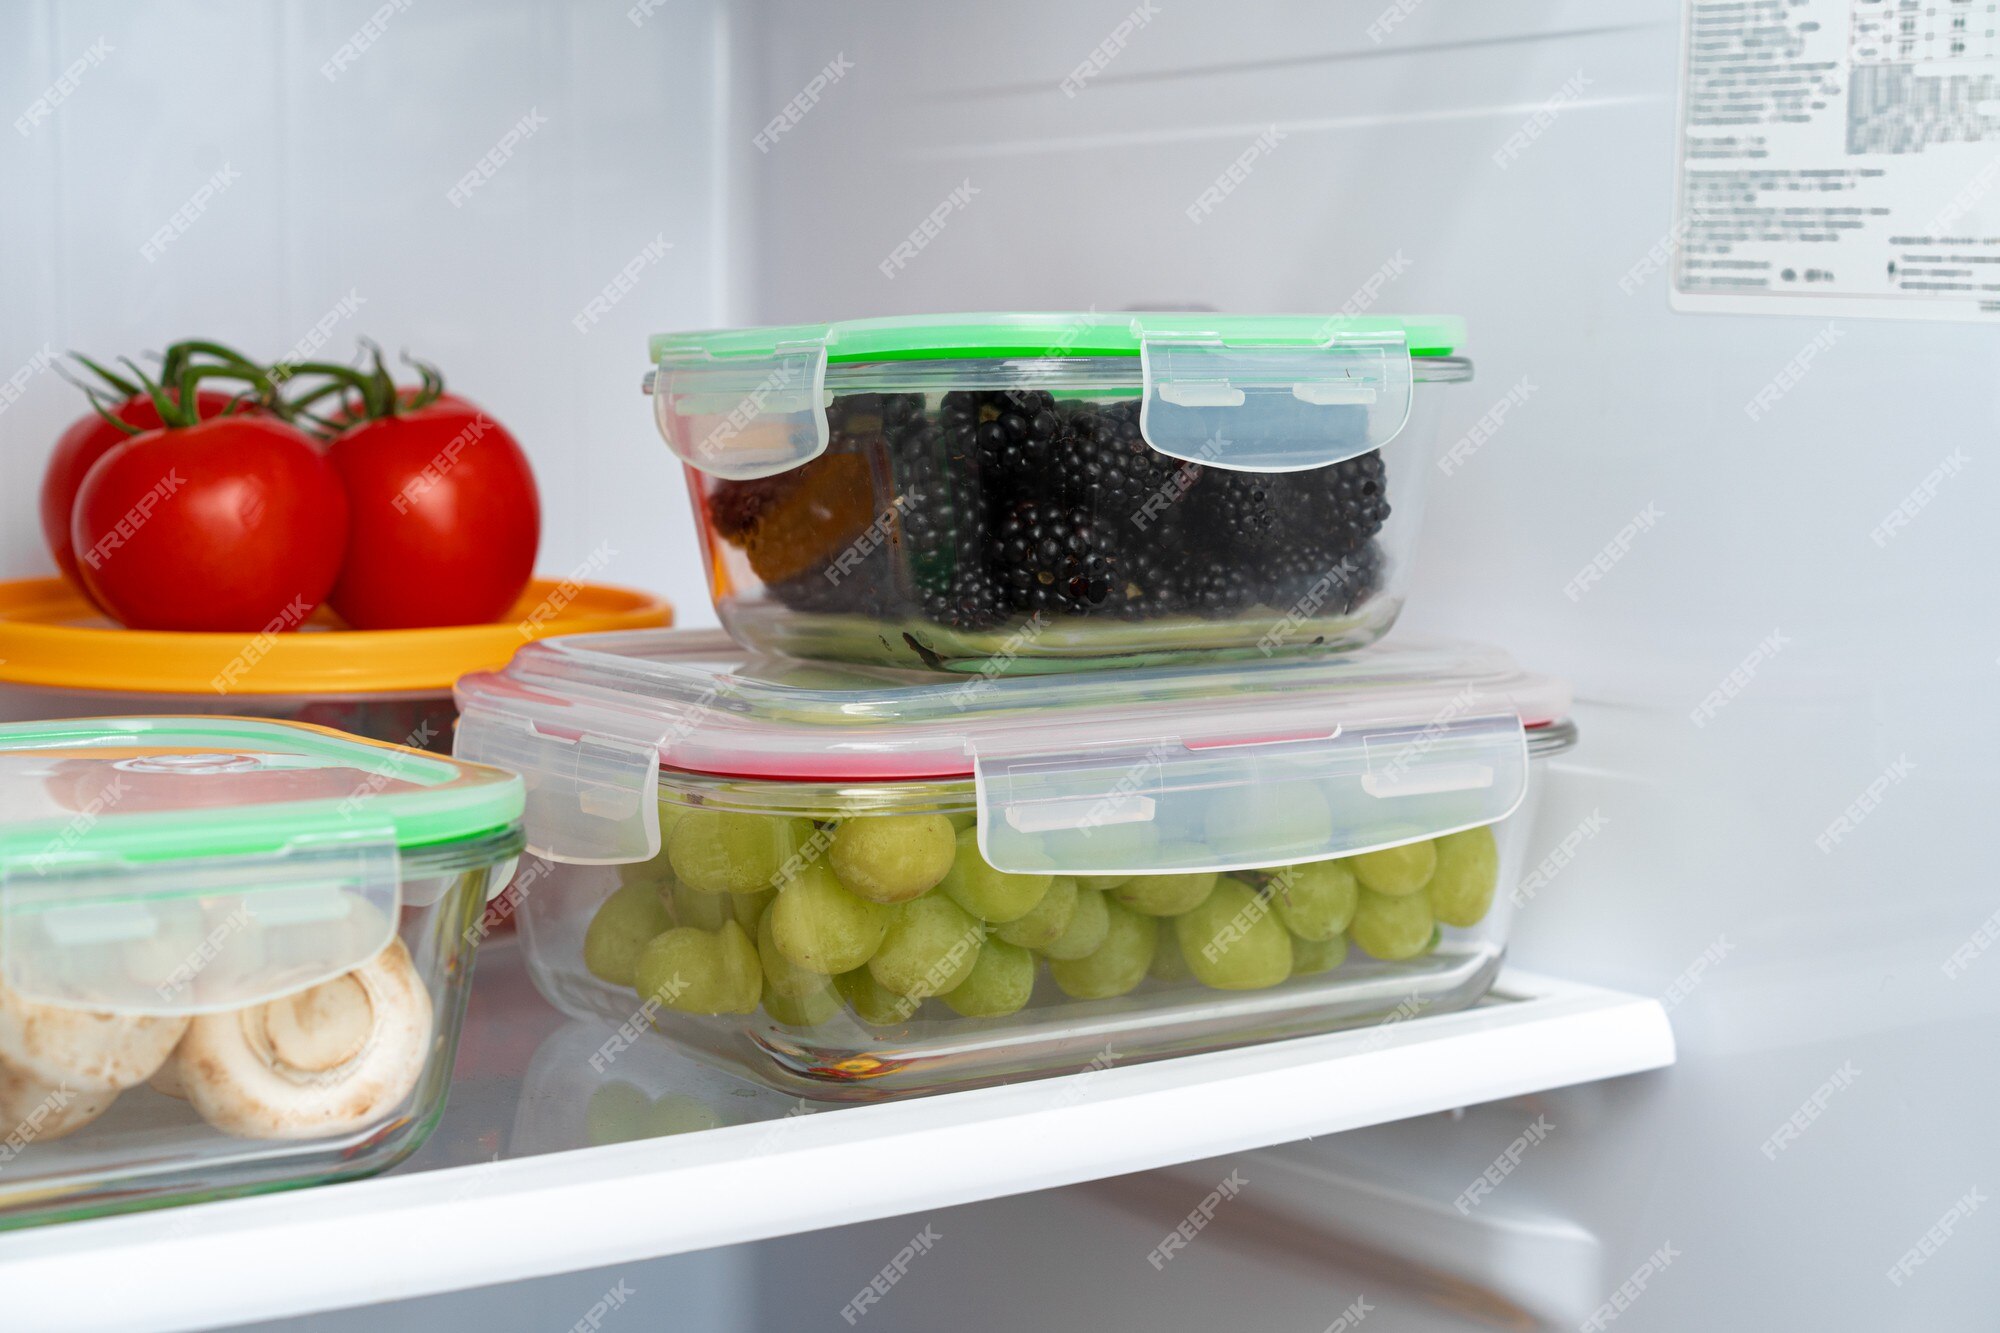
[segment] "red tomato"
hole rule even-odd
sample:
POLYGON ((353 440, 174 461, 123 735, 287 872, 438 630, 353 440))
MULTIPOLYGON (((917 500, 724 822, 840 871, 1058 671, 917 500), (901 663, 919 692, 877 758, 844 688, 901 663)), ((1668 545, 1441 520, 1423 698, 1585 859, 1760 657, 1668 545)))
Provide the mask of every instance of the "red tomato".
MULTIPOLYGON (((365 410, 358 397, 350 397, 324 415, 324 420, 338 431, 345 430, 367 419, 365 410)), ((428 405, 450 406, 476 412, 480 410, 468 401, 451 393, 439 393, 428 405)), ((416 385, 397 389, 397 403, 407 410, 422 391, 416 385)))
POLYGON ((338 575, 346 540, 347 506, 337 475, 309 436, 273 418, 231 416, 132 437, 103 455, 86 475, 75 502, 70 533, 87 590, 108 613, 132 628, 252 633, 298 627, 325 598, 338 575))
POLYGON ((325 451, 346 488, 350 513, 346 563, 328 601, 349 625, 365 630, 491 622, 505 616, 529 582, 539 541, 539 507, 531 469, 515 438, 481 410, 462 400, 447 399, 362 424, 337 434, 325 451))
MULTIPOLYGON (((45 472, 40 497, 40 517, 47 545, 64 575, 80 589, 83 585, 71 540, 70 525, 75 496, 91 466, 110 449, 130 438, 93 411, 78 419, 58 438, 45 472)), ((143 431, 159 429, 163 422, 150 397, 142 394, 128 399, 110 411, 119 419, 143 431)), ((197 389, 197 411, 202 418, 218 417, 232 400, 229 393, 197 389)))

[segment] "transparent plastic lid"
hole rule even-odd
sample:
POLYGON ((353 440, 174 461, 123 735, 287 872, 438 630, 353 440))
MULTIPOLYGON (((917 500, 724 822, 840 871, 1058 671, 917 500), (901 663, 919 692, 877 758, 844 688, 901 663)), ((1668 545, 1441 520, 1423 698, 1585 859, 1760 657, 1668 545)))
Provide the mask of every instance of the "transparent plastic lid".
POLYGON ((1467 364, 1452 355, 1464 339, 1463 321, 1450 316, 1228 315, 1207 312, 1086 312, 921 316, 657 335, 649 346, 655 369, 648 381, 661 434, 686 464, 719 477, 745 481, 775 475, 819 457, 830 439, 824 404, 828 391, 894 391, 912 382, 934 389, 970 388, 1004 365, 1009 386, 1081 390, 1075 380, 1129 382, 1141 395, 1141 432, 1151 447, 1170 456, 1225 469, 1279 473, 1321 467, 1382 447, 1402 432, 1416 382, 1462 378, 1467 364), (909 364, 937 363, 933 374, 912 378, 909 364))
POLYGON ((1562 682, 1523 672, 1497 649, 1410 639, 1335 656, 1039 676, 955 676, 752 656, 715 631, 652 631, 552 639, 523 648, 504 672, 469 675, 459 683, 458 754, 522 772, 527 784, 529 846, 554 860, 601 863, 646 860, 659 852, 660 770, 781 783, 860 784, 972 779, 983 852, 1000 869, 1110 875, 1270 865, 1342 855, 1500 820, 1518 805, 1527 784, 1528 733, 1564 719, 1570 698, 1562 682))
POLYGON ((393 937, 402 900, 402 857, 408 852, 477 839, 518 825, 524 805, 519 777, 455 760, 296 723, 213 717, 131 717, 0 726, 0 979, 32 1001, 132 1013, 182 1014, 249 1005, 323 981, 367 961, 393 937))

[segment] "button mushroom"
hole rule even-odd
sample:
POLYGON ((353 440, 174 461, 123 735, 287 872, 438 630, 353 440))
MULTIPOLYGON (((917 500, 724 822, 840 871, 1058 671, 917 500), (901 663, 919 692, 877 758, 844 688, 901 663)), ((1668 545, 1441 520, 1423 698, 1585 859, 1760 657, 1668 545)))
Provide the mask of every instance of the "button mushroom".
POLYGON ((136 1016, 36 1003, 0 982, 0 1060, 20 1074, 51 1087, 66 1085, 80 1091, 115 1092, 146 1081, 163 1064, 190 1023, 186 1017, 136 1016))
POLYGON ((119 1093, 107 1090, 79 1090, 68 1084, 49 1084, 4 1063, 0 1063, 0 1164, 6 1161, 19 1149, 33 1143, 55 1140, 92 1122, 112 1105, 119 1093))
POLYGON ((177 1053, 175 1069, 187 1097, 207 1122, 235 1136, 271 1139, 303 1139, 340 1134, 368 1126, 394 1108, 413 1089, 429 1054, 432 1017, 430 998, 403 943, 394 940, 367 964, 312 987, 250 1008, 195 1017, 177 1053))
POLYGON ((180 1077, 178 1059, 170 1057, 148 1080, 150 1089, 167 1096, 185 1101, 188 1095, 180 1077))

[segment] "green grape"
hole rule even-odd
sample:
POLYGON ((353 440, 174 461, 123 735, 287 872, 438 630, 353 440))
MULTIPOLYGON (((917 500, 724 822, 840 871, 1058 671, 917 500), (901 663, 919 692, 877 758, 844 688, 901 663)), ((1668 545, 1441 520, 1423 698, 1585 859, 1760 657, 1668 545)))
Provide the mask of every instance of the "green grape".
POLYGON ((633 986, 636 962, 648 942, 674 925, 653 886, 633 883, 615 891, 601 904, 587 927, 583 945, 583 960, 590 973, 617 986, 633 986))
POLYGON ((645 1137, 662 1137, 717 1128, 724 1122, 713 1108, 694 1097, 678 1093, 667 1093, 650 1103, 645 1118, 645 1137))
POLYGON ((618 865, 615 869, 620 886, 647 886, 655 888, 663 894, 674 879, 664 851, 662 853, 651 860, 618 865))
POLYGON ((949 813, 946 817, 952 825, 955 834, 960 831, 977 827, 977 811, 968 809, 949 813))
MULTIPOLYGON (((700 893, 678 883, 671 883, 663 887, 674 925, 693 926, 708 930, 718 930, 724 922, 734 918, 731 908, 736 899, 732 896, 700 893)), ((754 921, 742 923, 747 931, 754 930, 754 921)))
POLYGON ((880 1027, 896 1027, 908 1022, 922 1004, 922 1000, 909 998, 888 990, 879 984, 868 969, 864 967, 837 976, 834 980, 837 990, 857 1016, 870 1025, 880 1027))
POLYGON ((1345 861, 1329 860, 1284 867, 1276 871, 1267 885, 1283 923, 1294 936, 1305 940, 1328 941, 1342 934, 1353 917, 1359 891, 1354 869, 1345 861))
MULTIPOLYGON (((1160 851, 1160 828, 1149 821, 1092 825, 1085 828, 1057 831, 1046 835, 1045 844, 1058 863, 1107 865, 1114 864, 1141 865, 1172 864, 1160 851)), ((1130 876, 1105 876, 1104 879, 1122 879, 1130 876)))
POLYGON ((641 998, 681 1012, 701 1014, 748 1013, 756 1009, 762 990, 762 969, 756 948, 745 932, 732 919, 715 933, 692 927, 676 927, 656 937, 642 950, 636 965, 636 986, 641 998))
POLYGON ((1436 951, 1442 942, 1442 929, 1434 925, 1430 938, 1419 952, 1419 956, 1427 955, 1436 951))
POLYGON ((1363 853, 1348 860, 1362 888, 1381 895, 1402 896, 1414 894, 1423 888, 1432 876, 1437 862, 1436 847, 1428 839, 1363 853))
POLYGON ((777 945, 774 938, 774 912, 767 912, 756 926, 756 939, 763 975, 766 1001, 774 993, 790 998, 803 998, 827 985, 827 975, 806 969, 791 961, 777 945))
POLYGON ((677 798, 663 797, 659 804, 659 822, 662 849, 668 844, 673 828, 692 807, 683 803, 677 798))
POLYGON ((1164 917, 1177 916, 1194 908, 1207 898, 1216 885, 1218 876, 1215 871, 1197 871, 1184 873, 1136 876, 1120 888, 1111 891, 1113 897, 1126 906, 1147 915, 1164 917))
POLYGON ((592 1146, 633 1141, 647 1136, 645 1120, 652 1103, 641 1089, 621 1080, 601 1085, 591 1093, 586 1106, 586 1137, 592 1146))
POLYGON ((1365 891, 1360 897, 1348 934, 1353 944, 1372 957, 1386 961, 1406 959, 1425 951, 1434 932, 1432 912, 1427 896, 1419 894, 1392 896, 1365 891))
POLYGON ((1082 889, 1101 892, 1113 890, 1126 884, 1134 877, 1130 875, 1087 876, 1080 875, 1075 877, 1078 887, 1082 889))
POLYGON ((1426 887, 1433 914, 1441 924, 1470 928, 1484 918, 1492 906, 1499 875, 1499 856, 1492 829, 1487 825, 1436 838, 1436 867, 1426 887))
POLYGON ((685 812, 675 824, 667 846, 674 875, 689 888, 708 893, 752 893, 779 886, 784 875, 797 868, 797 858, 815 832, 810 820, 696 807, 685 812))
POLYGON ((1205 902, 1174 921, 1182 956, 1197 979, 1211 988, 1230 990, 1262 989, 1280 983, 1290 975, 1292 964, 1292 939, 1268 900, 1240 880, 1224 878, 1205 902))
POLYGON ((985 932, 983 925, 949 898, 934 893, 894 908, 891 921, 880 947, 868 961, 869 971, 877 983, 896 994, 921 998, 941 994, 961 984, 975 966, 985 932))
POLYGON ((754 934, 770 906, 777 897, 777 889, 769 889, 756 893, 723 895, 697 895, 705 901, 723 907, 748 932, 754 934))
POLYGON ((845 886, 854 893, 880 903, 899 903, 920 896, 938 884, 952 867, 957 851, 956 834, 946 816, 931 814, 856 817, 842 821, 834 833, 827 859, 845 886))
POLYGON ((1057 986, 1069 997, 1081 1000, 1110 998, 1128 993, 1146 977, 1157 946, 1157 927, 1153 920, 1101 895, 1108 917, 1105 939, 1095 951, 1081 958, 1052 960, 1048 969, 1057 986))
POLYGON ((1312 940, 1294 936, 1292 943, 1292 976, 1311 975, 1328 971, 1340 965, 1346 959, 1347 943, 1345 936, 1338 934, 1327 940, 1312 940))
POLYGON ((975 830, 964 830, 957 835, 956 857, 940 885, 944 894, 965 911, 987 922, 996 924, 1013 921, 1025 915, 1039 903, 1054 878, 1048 874, 1016 874, 995 869, 982 856, 977 845, 975 830))
POLYGON ((1053 879, 1040 901, 1026 915, 996 927, 995 933, 999 939, 1009 944, 1032 949, 1040 949, 1060 939, 1073 917, 1079 894, 1076 879, 1059 875, 1053 879))
POLYGON ((776 1021, 792 1027, 813 1027, 830 1019, 841 1010, 841 999, 830 978, 815 976, 817 986, 801 995, 789 995, 778 992, 767 985, 762 1000, 765 1011, 776 1021))
POLYGON ((1181 952, 1174 921, 1167 918, 1156 918, 1158 942, 1148 972, 1149 977, 1162 982, 1177 983, 1193 978, 1193 974, 1181 952))
POLYGON ((767 914, 776 947, 788 960, 805 970, 827 976, 850 970, 865 963, 882 942, 891 918, 890 909, 851 894, 823 862, 815 862, 793 877, 779 893, 767 914))
POLYGON ((963 1017, 996 1017, 1015 1013, 1026 1005, 1033 990, 1035 978, 1035 959, 1027 949, 996 939, 989 939, 980 949, 974 965, 961 983, 941 996, 947 1006, 963 1017))
POLYGON ((1109 923, 1108 908, 1111 901, 1107 894, 1079 889, 1069 922, 1059 937, 1039 950, 1047 959, 1066 961, 1081 959, 1095 952, 1105 941, 1109 923))
POLYGON ((1302 850, 1325 845, 1332 838, 1333 820, 1330 806, 1318 787, 1307 782, 1291 780, 1227 789, 1210 802, 1204 817, 1205 843, 1210 849, 1246 859, 1294 849, 1302 850))

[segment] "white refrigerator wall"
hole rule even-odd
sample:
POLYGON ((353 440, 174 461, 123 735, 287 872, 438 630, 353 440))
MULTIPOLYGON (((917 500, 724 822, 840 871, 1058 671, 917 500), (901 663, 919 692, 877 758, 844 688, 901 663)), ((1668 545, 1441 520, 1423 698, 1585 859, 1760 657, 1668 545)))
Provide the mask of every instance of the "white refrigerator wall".
POLYGON ((659 590, 695 623, 712 622, 679 470, 652 429, 639 390, 648 332, 722 322, 745 256, 726 214, 724 143, 731 35, 715 0, 667 0, 630 14, 626 5, 494 0, 366 0, 280 5, 241 0, 132 4, 113 0, 5 0, 0 5, 0 178, 7 192, 0 228, 0 577, 51 571, 34 510, 42 464, 56 435, 86 405, 47 365, 51 353, 139 354, 186 335, 218 337, 269 359, 297 352, 345 361, 360 334, 441 364, 451 385, 510 427, 530 455, 545 501, 539 570, 659 590))

